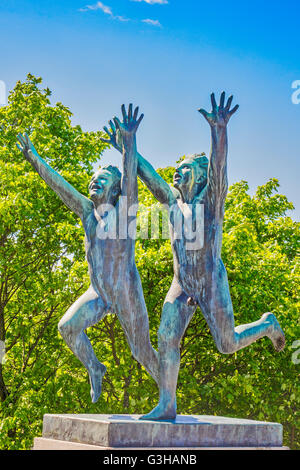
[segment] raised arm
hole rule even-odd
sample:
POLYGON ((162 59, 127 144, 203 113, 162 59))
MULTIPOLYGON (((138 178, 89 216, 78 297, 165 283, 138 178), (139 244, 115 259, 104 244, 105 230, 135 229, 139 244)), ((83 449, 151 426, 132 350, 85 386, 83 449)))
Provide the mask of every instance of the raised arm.
POLYGON ((127 197, 127 203, 128 207, 138 203, 137 165, 136 134, 138 128, 144 116, 142 113, 138 119, 138 114, 139 108, 137 107, 133 113, 132 103, 130 104, 128 110, 128 114, 126 113, 125 106, 122 104, 123 123, 116 116, 114 119, 115 127, 118 131, 120 135, 120 144, 122 149, 123 159, 123 169, 121 185, 121 195, 127 197))
MULTIPOLYGON (((166 181, 157 173, 153 166, 137 152, 137 171, 138 175, 141 179, 146 185, 150 191, 158 201, 162 203, 171 205, 175 201, 175 197, 170 187, 166 181)), ((111 144, 115 148, 122 154, 122 144, 119 132, 115 124, 109 120, 110 130, 106 127, 104 127, 104 130, 109 137, 109 139, 101 139, 103 142, 111 144)))
POLYGON ((22 151, 25 157, 41 177, 54 192, 58 195, 68 208, 69 208, 82 219, 87 212, 93 208, 93 202, 80 193, 71 185, 58 173, 47 164, 38 154, 35 148, 27 135, 18 134, 19 145, 17 144, 18 148, 22 151))
POLYGON ((144 158, 138 153, 138 174, 141 179, 146 185, 150 191, 154 196, 160 203, 165 204, 172 205, 175 201, 175 197, 170 187, 166 181, 159 175, 151 164, 144 158))
POLYGON ((226 196, 228 187, 227 172, 227 158, 228 148, 227 125, 231 117, 237 110, 239 106, 237 104, 231 111, 230 108, 233 100, 233 96, 230 96, 225 107, 225 91, 221 95, 219 107, 217 104, 214 93, 211 95, 212 111, 209 113, 203 109, 199 109, 199 112, 205 117, 211 128, 211 152, 208 173, 208 191, 209 191, 214 204, 224 203, 226 196))

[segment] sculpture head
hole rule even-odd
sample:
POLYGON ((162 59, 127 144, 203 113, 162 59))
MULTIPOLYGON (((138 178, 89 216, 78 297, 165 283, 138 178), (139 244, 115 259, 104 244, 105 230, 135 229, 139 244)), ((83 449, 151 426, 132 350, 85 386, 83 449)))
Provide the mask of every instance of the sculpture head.
POLYGON ((93 176, 89 185, 89 194, 91 199, 97 208, 100 204, 108 204, 115 205, 119 196, 121 192, 121 173, 117 167, 109 165, 99 169, 93 176))
POLYGON ((206 186, 207 182, 208 171, 208 167, 209 159, 204 155, 194 154, 186 157, 178 166, 173 177, 173 184, 175 188, 179 191, 184 199, 188 198, 189 196, 194 197, 200 193, 202 189, 206 186))

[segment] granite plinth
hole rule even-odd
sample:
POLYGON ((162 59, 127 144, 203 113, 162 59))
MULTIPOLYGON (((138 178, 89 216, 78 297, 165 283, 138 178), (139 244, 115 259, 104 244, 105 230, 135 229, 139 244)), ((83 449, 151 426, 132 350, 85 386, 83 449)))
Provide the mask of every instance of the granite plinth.
POLYGON ((214 448, 272 448, 282 446, 282 424, 241 419, 210 416, 177 416, 176 420, 163 422, 140 420, 140 415, 97 415, 77 414, 51 415, 44 415, 43 430, 43 439, 83 444, 105 448, 214 448))
POLYGON ((96 445, 78 443, 69 441, 63 441, 45 438, 35 438, 33 450, 68 450, 72 451, 77 450, 114 451, 112 452, 119 451, 150 451, 152 452, 156 450, 161 451, 165 450, 170 451, 192 451, 205 450, 209 451, 222 450, 241 450, 252 451, 271 450, 271 451, 278 450, 291 450, 287 447, 190 447, 192 448, 184 447, 185 448, 177 447, 168 447, 136 448, 132 447, 128 448, 95 446, 96 445))

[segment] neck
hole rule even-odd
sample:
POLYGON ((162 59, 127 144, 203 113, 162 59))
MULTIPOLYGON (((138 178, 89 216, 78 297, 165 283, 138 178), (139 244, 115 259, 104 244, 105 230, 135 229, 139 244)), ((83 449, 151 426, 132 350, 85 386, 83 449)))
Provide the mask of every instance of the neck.
POLYGON ((116 204, 116 200, 109 199, 105 201, 92 201, 94 205, 94 207, 97 213, 100 217, 102 217, 111 210, 114 209, 114 208, 116 204))
POLYGON ((193 203, 196 197, 198 197, 201 192, 205 187, 206 186, 206 182, 202 184, 195 184, 191 189, 187 189, 179 190, 181 197, 181 198, 184 203, 191 204, 193 203))

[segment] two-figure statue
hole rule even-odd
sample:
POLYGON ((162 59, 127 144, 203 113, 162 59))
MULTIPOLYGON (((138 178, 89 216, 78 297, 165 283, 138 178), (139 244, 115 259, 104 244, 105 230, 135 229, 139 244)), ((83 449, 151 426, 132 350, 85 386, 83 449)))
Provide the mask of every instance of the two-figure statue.
POLYGON ((90 200, 81 194, 68 183, 39 156, 27 135, 18 137, 20 148, 27 159, 50 187, 57 193, 64 203, 80 217, 85 231, 85 245, 91 283, 89 288, 69 309, 59 323, 59 331, 70 348, 87 369, 90 377, 92 402, 96 402, 101 394, 102 381, 106 368, 96 357, 84 330, 100 321, 108 312, 117 314, 133 355, 146 369, 158 384, 160 395, 159 404, 148 414, 141 418, 151 420, 172 420, 176 418, 176 391, 180 362, 180 341, 198 305, 201 309, 219 352, 226 354, 234 353, 265 336, 269 337, 277 351, 283 350, 285 343, 284 334, 275 316, 271 313, 266 313, 256 322, 235 327, 233 311, 226 270, 221 260, 222 230, 225 200, 228 188, 227 177, 227 123, 238 107, 231 109, 232 95, 226 103, 224 91, 217 106, 214 94, 211 95, 212 111, 199 110, 211 127, 212 146, 210 158, 197 154, 186 157, 176 169, 173 180, 173 187, 169 186, 150 164, 137 152, 136 133, 143 116, 138 117, 138 107, 134 112, 131 103, 127 111, 122 105, 122 121, 115 117, 108 128, 103 127, 109 138, 102 140, 111 144, 123 154, 123 174, 114 166, 102 167, 93 177, 89 186, 90 200), (150 342, 148 316, 139 274, 135 262, 135 236, 124 237, 124 225, 126 230, 136 224, 136 211, 127 211, 130 206, 137 206, 138 198, 137 175, 144 182, 159 202, 168 205, 171 242, 174 259, 174 278, 164 303, 158 335, 158 353, 153 349, 150 342), (192 208, 188 213, 193 225, 197 212, 196 207, 201 204, 204 208, 203 244, 192 248, 183 228, 181 236, 176 233, 181 220, 185 223, 186 207, 192 208), (99 236, 98 226, 105 226, 117 236, 111 237, 99 236), (128 204, 121 204, 124 196, 128 204))

